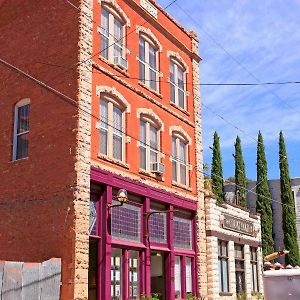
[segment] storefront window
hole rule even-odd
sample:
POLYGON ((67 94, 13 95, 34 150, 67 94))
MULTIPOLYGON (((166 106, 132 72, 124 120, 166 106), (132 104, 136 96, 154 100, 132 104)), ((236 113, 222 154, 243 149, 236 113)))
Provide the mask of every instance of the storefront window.
POLYGON ((186 257, 186 293, 192 293, 192 259, 190 257, 186 257))
POLYGON ((130 291, 129 289, 130 295, 130 300, 134 300, 139 299, 139 252, 137 251, 130 251, 129 266, 129 277, 130 291))
POLYGON ((111 299, 114 300, 121 300, 122 298, 122 280, 121 276, 122 268, 122 250, 120 249, 112 249, 111 264, 111 299))
POLYGON ((250 246, 251 264, 251 291, 254 292, 259 292, 258 277, 258 263, 257 252, 257 248, 251 247, 250 246))
MULTIPOLYGON (((137 206, 127 203, 122 206, 114 207, 111 212, 111 233, 113 237, 139 242, 141 239, 140 234, 141 208, 137 206)), ((113 204, 118 204, 118 202, 114 200, 113 204)))
POLYGON ((190 220, 178 217, 174 217, 173 219, 174 233, 174 246, 175 248, 184 249, 192 249, 192 221, 190 220))
POLYGON ((181 257, 179 256, 175 256, 175 299, 181 299, 181 257))
POLYGON ((245 278, 244 259, 244 249, 243 245, 235 244, 234 249, 235 247, 235 265, 236 285, 236 293, 240 293, 244 291, 245 291, 245 278))
POLYGON ((228 242, 219 240, 218 243, 218 255, 219 275, 219 286, 220 292, 229 292, 229 288, 228 271, 228 242))

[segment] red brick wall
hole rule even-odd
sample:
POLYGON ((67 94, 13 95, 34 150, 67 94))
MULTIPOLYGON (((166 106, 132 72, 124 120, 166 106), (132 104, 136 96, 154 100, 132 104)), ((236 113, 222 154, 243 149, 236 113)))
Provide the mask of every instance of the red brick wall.
MULTIPOLYGON (((74 168, 76 144, 77 108, 63 101, 61 97, 49 91, 30 80, 0 64, 0 133, 1 137, 0 154, 0 260, 41 261, 54 257, 61 257, 63 262, 62 279, 63 283, 61 299, 72 299, 73 287, 73 270, 72 263, 74 255, 74 233, 72 229, 74 220, 72 187, 75 183, 76 175, 74 168), (30 113, 29 157, 18 161, 12 161, 12 140, 14 104, 24 98, 31 98, 30 113)), ((78 59, 78 11, 62 0, 5 0, 0 2, 0 58, 15 65, 60 91, 75 99, 78 91, 77 82, 78 75, 76 69, 66 71, 66 67, 76 64, 78 59)), ((77 7, 80 1, 72 1, 77 7)))

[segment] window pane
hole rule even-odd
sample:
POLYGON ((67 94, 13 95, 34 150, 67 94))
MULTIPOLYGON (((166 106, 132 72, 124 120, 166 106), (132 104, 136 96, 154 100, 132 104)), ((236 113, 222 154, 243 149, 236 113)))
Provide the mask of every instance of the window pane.
POLYGON ((223 286, 223 290, 224 292, 228 292, 228 263, 227 259, 223 259, 222 262, 222 270, 223 286))
POLYGON ((183 91, 179 89, 178 90, 178 104, 181 108, 185 109, 185 95, 183 91))
POLYGON ((139 64, 140 68, 139 69, 139 75, 140 75, 139 77, 142 82, 145 83, 145 64, 141 62, 139 64))
POLYGON ((89 234, 92 235, 96 235, 96 215, 97 217, 96 210, 96 202, 92 201, 90 201, 90 206, 89 223, 89 234))
POLYGON ((144 61, 145 63, 145 42, 141 37, 139 40, 139 56, 140 60, 144 61))
POLYGON ((186 144, 184 142, 180 141, 179 145, 180 155, 180 161, 185 163, 186 161, 186 144))
POLYGON ((171 100, 174 104, 176 102, 175 95, 175 88, 174 84, 170 83, 170 94, 171 100))
POLYGON ((144 170, 146 170, 146 148, 142 146, 140 146, 140 168, 144 170))
POLYGON ((181 261, 180 256, 175 256, 175 289, 175 299, 181 299, 181 261))
POLYGON ((150 150, 150 163, 154 163, 158 162, 158 153, 155 151, 150 150))
POLYGON ((173 83, 175 83, 175 66, 173 62, 170 62, 170 81, 173 83))
POLYGON ((109 14, 106 10, 102 9, 101 18, 101 42, 100 53, 104 58, 108 59, 109 38, 109 14))
POLYGON ((140 121, 140 141, 145 144, 146 142, 146 123, 144 121, 140 121))
POLYGON ((219 257, 218 263, 218 267, 219 283, 219 291, 223 291, 223 287, 222 276, 222 261, 219 257))
POLYGON ((177 164, 176 161, 173 160, 172 163, 172 177, 173 181, 177 181, 177 166, 176 168, 177 164))
POLYGON ((156 149, 158 149, 158 132, 156 128, 152 126, 150 126, 150 144, 151 148, 156 149))
POLYGON ((129 266, 129 271, 130 295, 130 300, 135 300, 139 299, 139 252, 135 251, 130 251, 129 266))
POLYGON ((17 144, 16 159, 20 159, 23 158, 28 157, 28 133, 24 133, 22 134, 17 136, 17 144))
POLYGON ((18 115, 17 134, 29 131, 29 104, 18 108, 18 115))
POLYGON ((188 257, 186 257, 186 292, 188 293, 192 293, 192 259, 188 257))
POLYGON ((121 300, 122 298, 121 294, 122 288, 122 250, 120 249, 114 249, 113 247, 112 251, 111 264, 111 299, 114 300, 121 300))
POLYGON ((178 87, 183 90, 184 90, 184 73, 182 69, 178 66, 177 66, 178 82, 178 87))
POLYGON ((108 127, 108 102, 104 100, 101 99, 100 102, 100 127, 107 129, 108 127))
POLYGON ((100 131, 100 153, 105 154, 103 155, 107 155, 108 153, 108 148, 107 150, 108 143, 107 138, 108 140, 108 134, 106 130, 101 128, 100 131))
POLYGON ((156 64, 156 52, 154 48, 150 45, 149 46, 149 64, 152 68, 156 70, 157 69, 156 64))
MULTIPOLYGON (((112 236, 117 238, 134 241, 140 241, 140 227, 141 211, 140 207, 134 205, 128 204, 124 204, 123 206, 115 207, 111 211, 111 232, 112 236)), ((114 204, 118 204, 118 202, 113 200, 114 204)))
POLYGON ((177 156, 177 151, 176 142, 176 138, 172 137, 172 154, 173 158, 176 158, 177 156))
POLYGON ((151 69, 149 70, 150 74, 150 87, 151 89, 156 90, 157 88, 157 83, 156 72, 153 70, 151 69))
POLYGON ((187 169, 186 165, 182 164, 180 164, 180 183, 186 185, 187 183, 187 169))
POLYGON ((174 235, 174 246, 175 248, 184 249, 192 249, 192 224, 191 220, 178 217, 174 217, 173 219, 174 235))
POLYGON ((114 134, 113 137, 113 158, 117 159, 118 160, 122 160, 122 136, 120 136, 116 134, 114 134))
POLYGON ((122 57, 122 49, 123 45, 122 32, 122 25, 119 20, 115 18, 114 21, 114 43, 115 41, 114 48, 114 57, 122 57))
POLYGON ((114 132, 120 135, 122 135, 122 110, 115 106, 113 108, 113 118, 114 128, 114 132))

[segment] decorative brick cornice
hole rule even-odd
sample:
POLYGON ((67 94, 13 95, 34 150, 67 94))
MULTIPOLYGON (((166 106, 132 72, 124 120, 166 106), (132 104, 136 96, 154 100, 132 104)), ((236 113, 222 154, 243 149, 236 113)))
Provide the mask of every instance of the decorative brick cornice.
POLYGON ((158 39, 149 28, 144 27, 139 25, 137 25, 136 27, 136 31, 139 35, 141 33, 149 37, 157 47, 158 48, 161 53, 162 51, 162 45, 159 41, 158 39))
POLYGON ((137 108, 137 116, 140 120, 141 116, 142 115, 149 116, 150 118, 154 120, 154 122, 158 124, 161 131, 164 131, 164 124, 160 118, 159 118, 157 114, 156 115, 152 109, 143 108, 139 108, 138 110, 137 108))
POLYGON ((97 86, 96 89, 96 94, 99 98, 100 96, 100 94, 103 93, 110 95, 118 100, 122 105, 125 109, 126 112, 129 113, 131 112, 131 106, 130 104, 121 93, 118 92, 115 87, 107 86, 97 86))
POLYGON ((125 22, 126 26, 130 27, 130 20, 122 9, 118 4, 116 0, 99 0, 98 2, 105 5, 106 4, 113 8, 119 15, 124 21, 125 22))
POLYGON ((171 137, 174 132, 180 133, 179 134, 189 143, 187 144, 191 145, 192 141, 191 137, 188 134, 181 126, 179 126, 173 125, 175 126, 170 126, 169 129, 169 133, 171 137))
POLYGON ((178 52, 173 52, 175 51, 168 50, 167 53, 168 58, 171 58, 172 57, 180 63, 185 70, 186 73, 189 73, 189 68, 188 66, 178 52))

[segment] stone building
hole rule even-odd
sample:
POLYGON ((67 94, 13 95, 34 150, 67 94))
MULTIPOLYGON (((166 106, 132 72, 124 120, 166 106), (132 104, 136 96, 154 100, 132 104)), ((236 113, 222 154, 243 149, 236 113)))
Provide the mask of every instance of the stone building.
POLYGON ((258 299, 263 293, 262 270, 261 231, 260 230, 260 216, 244 208, 235 205, 229 202, 225 202, 222 204, 217 204, 216 199, 208 194, 205 198, 206 223, 207 245, 207 254, 208 300, 221 299, 237 299, 237 294, 241 294, 245 293, 246 299, 258 299))
POLYGON ((2 141, 0 149, 1 180, 0 243, 0 260, 38 262, 53 257, 62 258, 62 272, 61 299, 137 299, 143 294, 158 293, 161 299, 184 299, 188 294, 205 295, 207 291, 206 260, 206 240, 202 164, 201 106, 200 102, 198 41, 195 33, 186 30, 152 0, 114 0, 10 1, 0 1, 0 73, 2 79, 0 93, 1 108, 0 112, 2 141))
MULTIPOLYGON (((282 221, 282 210, 281 197, 280 182, 279 178, 274 180, 268 180, 269 188, 272 200, 273 222, 273 231, 275 246, 275 251, 283 250, 284 248, 283 236, 282 221)), ((298 240, 298 244, 300 248, 300 178, 291 178, 291 184, 292 190, 295 202, 296 218, 298 240)), ((252 211, 256 211, 256 182, 252 181, 247 184, 247 189, 252 192, 247 192, 247 202, 248 208, 252 211)), ((229 201, 233 201, 234 197, 234 192, 235 188, 234 185, 225 185, 224 187, 225 195, 229 201)), ((284 263, 284 257, 281 257, 276 260, 281 263, 284 263)))

